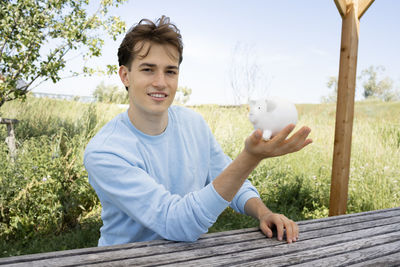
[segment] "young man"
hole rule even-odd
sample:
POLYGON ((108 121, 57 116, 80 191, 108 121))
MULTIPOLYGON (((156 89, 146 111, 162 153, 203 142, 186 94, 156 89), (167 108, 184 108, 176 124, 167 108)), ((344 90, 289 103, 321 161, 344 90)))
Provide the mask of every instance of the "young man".
POLYGON ((298 239, 298 225, 283 215, 272 213, 260 199, 257 191, 246 178, 263 159, 282 155, 300 150, 312 141, 306 137, 310 134, 310 128, 304 127, 287 139, 295 125, 290 125, 269 141, 262 140, 261 131, 257 130, 246 139, 244 149, 233 162, 225 155, 202 117, 193 111, 183 107, 171 106, 178 86, 179 67, 182 60, 182 51, 183 47, 179 30, 163 16, 154 23, 148 20, 143 20, 128 32, 121 44, 118 53, 120 67, 119 74, 122 82, 128 90, 130 103, 128 111, 120 114, 104 126, 90 142, 86 148, 84 162, 89 175, 90 183, 96 191, 102 204, 102 217, 103 223, 99 245, 111 245, 139 241, 162 239, 181 241, 196 241, 214 223, 221 212, 229 205, 238 212, 252 216, 260 221, 260 228, 266 236, 272 237, 272 225, 277 227, 278 239, 282 240, 285 228, 288 244, 298 239))

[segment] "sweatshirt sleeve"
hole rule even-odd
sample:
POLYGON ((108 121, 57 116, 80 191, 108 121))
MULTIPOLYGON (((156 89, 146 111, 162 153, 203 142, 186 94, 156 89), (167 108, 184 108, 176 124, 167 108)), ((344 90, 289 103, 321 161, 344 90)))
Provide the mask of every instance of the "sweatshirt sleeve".
POLYGON ((246 214, 244 208, 247 201, 252 198, 260 198, 259 194, 256 188, 252 185, 250 181, 246 179, 246 180, 238 192, 235 196, 230 205, 231 208, 238 212, 242 214, 246 214))
MULTIPOLYGON (((210 182, 216 178, 232 161, 223 151, 221 147, 212 134, 210 129, 209 135, 211 147, 210 164, 211 162, 210 171, 210 182)), ((242 186, 236 194, 231 203, 230 206, 233 209, 238 213, 245 214, 244 207, 247 201, 252 198, 260 198, 259 194, 256 188, 252 185, 250 181, 246 179, 242 186)))
POLYGON ((172 194, 162 185, 158 183, 142 169, 131 164, 117 155, 107 152, 95 152, 93 151, 85 155, 84 163, 89 175, 89 181, 102 201, 111 202, 134 220, 157 233, 165 239, 177 241, 195 241, 203 234, 207 232, 209 227, 214 223, 220 214, 230 203, 224 200, 215 190, 211 182, 201 190, 189 193, 182 197, 176 194, 172 194))

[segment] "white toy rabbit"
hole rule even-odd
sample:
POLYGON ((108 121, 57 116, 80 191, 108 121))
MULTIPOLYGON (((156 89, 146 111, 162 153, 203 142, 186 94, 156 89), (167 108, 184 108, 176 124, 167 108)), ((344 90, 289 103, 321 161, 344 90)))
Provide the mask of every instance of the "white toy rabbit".
POLYGON ((249 104, 250 108, 249 119, 253 125, 255 129, 261 129, 263 132, 263 140, 269 140, 271 136, 276 134, 288 125, 297 123, 298 117, 297 111, 295 105, 285 100, 274 97, 273 98, 256 100, 250 100, 249 104))

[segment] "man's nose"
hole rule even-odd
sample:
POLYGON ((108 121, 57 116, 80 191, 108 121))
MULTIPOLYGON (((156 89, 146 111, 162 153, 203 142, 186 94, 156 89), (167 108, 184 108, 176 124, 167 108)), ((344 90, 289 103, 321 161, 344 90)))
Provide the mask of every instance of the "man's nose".
POLYGON ((152 86, 157 88, 162 89, 166 87, 166 78, 164 73, 162 72, 157 73, 154 77, 154 79, 152 85, 152 86))

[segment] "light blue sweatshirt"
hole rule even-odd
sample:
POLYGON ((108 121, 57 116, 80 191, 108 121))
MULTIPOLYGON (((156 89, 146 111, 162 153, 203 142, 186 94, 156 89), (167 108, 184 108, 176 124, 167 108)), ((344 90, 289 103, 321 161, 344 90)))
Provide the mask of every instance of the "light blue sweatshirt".
POLYGON ((121 113, 103 127, 89 143, 85 149, 84 163, 89 176, 89 181, 95 190, 101 202, 103 225, 100 230, 101 234, 99 246, 119 244, 158 239, 165 239, 179 241, 196 241, 215 222, 222 211, 229 205, 238 212, 244 213, 244 205, 248 199, 259 196, 258 192, 247 180, 230 204, 215 191, 211 181, 216 178, 231 161, 223 152, 203 118, 198 113, 183 107, 173 106, 168 109, 169 120, 166 130, 158 136, 149 136, 136 129, 129 119, 127 112, 121 113))

